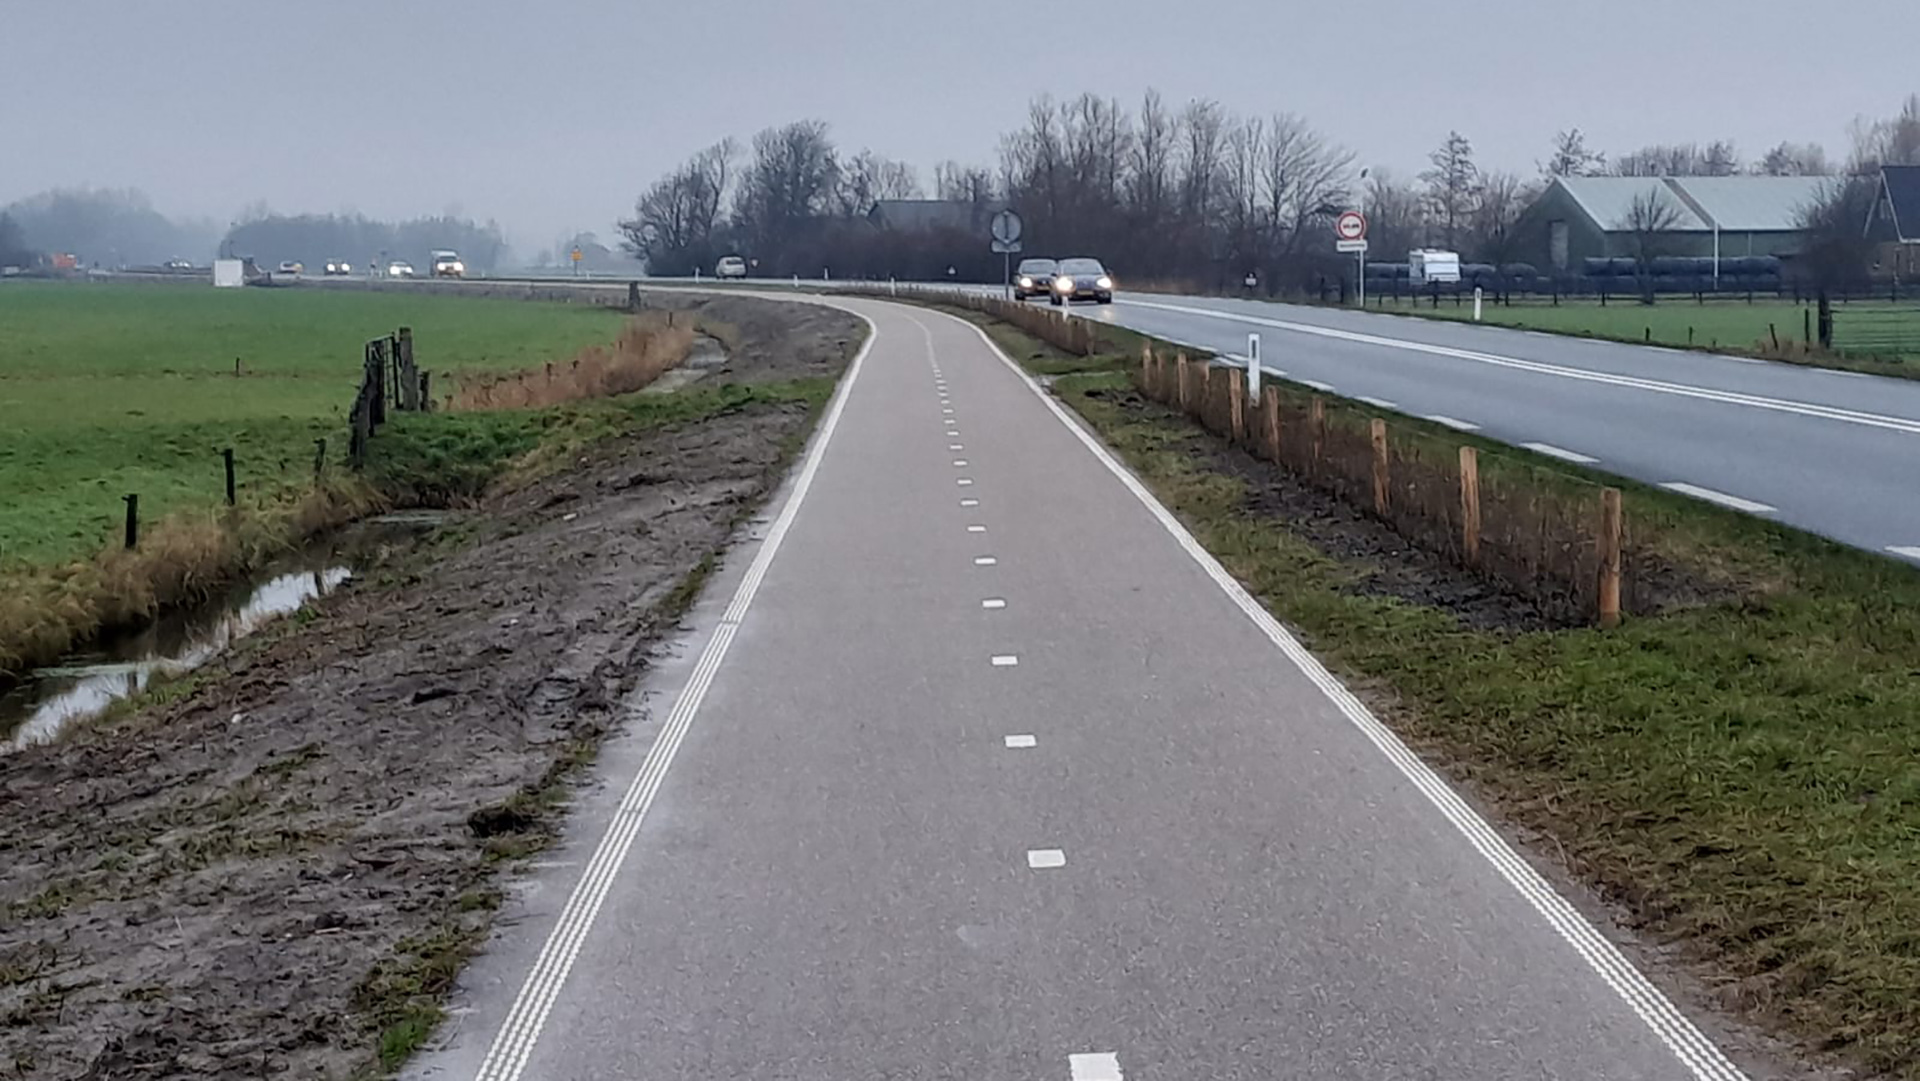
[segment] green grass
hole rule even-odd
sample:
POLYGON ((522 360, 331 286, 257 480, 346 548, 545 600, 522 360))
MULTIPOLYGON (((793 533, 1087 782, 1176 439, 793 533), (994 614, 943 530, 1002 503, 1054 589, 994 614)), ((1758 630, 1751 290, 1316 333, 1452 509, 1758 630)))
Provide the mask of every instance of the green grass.
POLYGON ((9 433, 0 446, 0 561, 40 563, 90 556, 117 534, 126 493, 139 493, 142 518, 151 522, 181 509, 215 505, 225 497, 220 448, 234 447, 242 495, 264 501, 311 483, 314 439, 325 438, 336 468, 345 450, 345 415, 357 385, 364 342, 407 324, 414 329, 418 364, 429 371, 510 370, 566 357, 617 334, 620 317, 612 311, 509 300, 303 289, 216 290, 201 286, 10 283, 0 291, 0 429, 9 433))
MULTIPOLYGON (((1470 629, 1444 611, 1356 590, 1367 568, 1319 552, 1280 522, 1250 511, 1244 482, 1207 466, 1216 438, 1168 410, 1127 408, 1108 390, 1128 386, 1135 346, 1106 357, 1070 360, 1089 374, 1060 377, 1054 390, 1087 420, 1224 564, 1345 678, 1389 692, 1395 728, 1513 819, 1548 835, 1581 876, 1629 908, 1656 938, 1680 941, 1734 1006, 1891 1076, 1920 1079, 1920 759, 1920 574, 1897 563, 1607 477, 1627 491, 1630 522, 1662 533, 1672 552, 1729 566, 1766 587, 1737 599, 1628 621, 1618 630, 1578 629, 1522 633, 1470 629)), ((1009 326, 989 331, 1034 370, 1054 370, 1061 357, 1009 326)))
MULTIPOLYGON (((1511 305, 1484 304, 1482 323, 1577 336, 1767 356, 1804 363, 1920 378, 1920 371, 1897 355, 1877 357, 1868 352, 1825 353, 1805 348, 1811 304, 1757 298, 1752 304, 1736 299, 1710 300, 1703 304, 1682 297, 1662 297, 1655 305, 1644 305, 1632 298, 1614 298, 1604 306, 1592 298, 1564 299, 1558 305, 1539 299, 1520 300, 1511 305), (1781 347, 1773 347, 1776 334, 1781 347)), ((1897 318, 1910 325, 1909 340, 1920 348, 1920 305, 1893 306, 1879 300, 1834 304, 1837 344, 1845 349, 1851 316, 1881 324, 1897 318)), ((1381 311, 1455 321, 1472 321, 1470 296, 1457 306, 1447 297, 1436 307, 1390 302, 1381 311)))

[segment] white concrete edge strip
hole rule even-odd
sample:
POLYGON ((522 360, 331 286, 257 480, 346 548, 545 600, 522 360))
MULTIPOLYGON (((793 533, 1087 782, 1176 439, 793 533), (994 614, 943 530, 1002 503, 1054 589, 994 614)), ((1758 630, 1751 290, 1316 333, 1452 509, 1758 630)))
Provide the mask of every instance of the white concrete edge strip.
POLYGON ((1415 754, 1248 593, 1120 461, 1035 382, 976 325, 955 319, 974 329, 986 346, 1098 460, 1121 482, 1229 598, 1338 709, 1429 801, 1534 909, 1700 1081, 1746 1081, 1745 1075, 1672 1004, 1645 976, 1415 754))
POLYGON ((1535 453, 1577 464, 1588 465, 1597 464, 1600 459, 1587 455, 1541 442, 1522 442, 1519 446, 1535 453))
POLYGON ((1198 307, 1128 300, 1118 304, 1275 328, 1303 334, 1463 360, 1551 376, 1861 425, 1920 435, 1920 420, 1891 416, 1816 404, 1615 374, 1383 336, 1198 307))
POLYGON ((878 327, 866 316, 859 316, 868 324, 868 337, 850 364, 784 504, 674 704, 667 719, 564 908, 477 1073, 477 1081, 517 1081, 525 1064, 650 806, 730 646, 739 625, 805 499, 843 413, 850 391, 879 335, 878 327))
POLYGON ((1732 509, 1752 514, 1760 514, 1776 512, 1777 508, 1711 489, 1677 481, 1659 484, 1661 488, 1732 509))

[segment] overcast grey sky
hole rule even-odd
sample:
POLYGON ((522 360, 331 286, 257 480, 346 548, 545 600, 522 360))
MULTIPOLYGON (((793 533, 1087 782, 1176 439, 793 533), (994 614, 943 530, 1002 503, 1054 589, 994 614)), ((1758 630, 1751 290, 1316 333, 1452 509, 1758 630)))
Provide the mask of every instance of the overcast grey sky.
POLYGON ((1729 137, 1750 157, 1781 139, 1818 141, 1843 154, 1851 118, 1888 115, 1919 85, 1920 0, 1475 0, 1469 3, 1080 0, 1070 7, 980 0, 465 0, 281 2, 274 0, 0 0, 0 36, 7 58, 0 94, 0 203, 55 185, 140 187, 164 213, 229 218, 254 199, 286 212, 356 210, 383 218, 445 211, 499 220, 524 254, 575 228, 607 233, 649 180, 713 139, 809 116, 827 120, 844 150, 866 146, 930 170, 940 158, 991 164, 1000 133, 1018 125, 1032 94, 1095 91, 1131 102, 1152 84, 1172 103, 1208 96, 1241 113, 1298 112, 1373 163, 1412 173, 1451 127, 1469 135, 1484 167, 1532 170, 1557 129, 1579 125, 1600 150, 1729 137))

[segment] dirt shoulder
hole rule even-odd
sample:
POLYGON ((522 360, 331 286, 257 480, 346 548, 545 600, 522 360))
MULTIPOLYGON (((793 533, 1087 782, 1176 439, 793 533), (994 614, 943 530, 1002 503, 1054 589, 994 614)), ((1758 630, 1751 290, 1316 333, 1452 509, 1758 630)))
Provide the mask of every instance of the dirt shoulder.
MULTIPOLYGON (((582 452, 568 469, 496 494, 461 519, 460 536, 382 567, 207 669, 171 701, 0 761, 0 1078, 351 1077, 394 1064, 432 1030, 440 997, 493 916, 498 873, 545 842, 565 780, 622 718, 622 702, 731 534, 777 484, 816 412, 808 404, 757 399, 698 421, 616 437, 582 452)), ((837 372, 859 330, 849 316, 821 311, 772 348, 737 353, 738 374, 774 378, 837 372)))

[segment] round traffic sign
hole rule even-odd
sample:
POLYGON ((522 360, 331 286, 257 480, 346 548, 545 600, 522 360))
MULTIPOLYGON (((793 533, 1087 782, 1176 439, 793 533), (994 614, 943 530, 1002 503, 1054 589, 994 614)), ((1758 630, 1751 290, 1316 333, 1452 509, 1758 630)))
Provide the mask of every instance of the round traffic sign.
POLYGON ((1367 234, 1367 222, 1365 216, 1357 210, 1348 210, 1341 213, 1336 220, 1336 235, 1341 240, 1362 240, 1367 234))
POLYGON ((1004 244, 1010 244, 1020 239, 1023 227, 1022 219, 1012 209, 1005 209, 995 214, 991 222, 991 234, 993 239, 1004 244))

